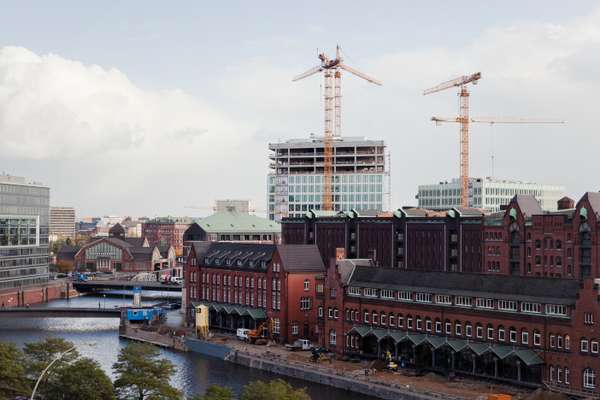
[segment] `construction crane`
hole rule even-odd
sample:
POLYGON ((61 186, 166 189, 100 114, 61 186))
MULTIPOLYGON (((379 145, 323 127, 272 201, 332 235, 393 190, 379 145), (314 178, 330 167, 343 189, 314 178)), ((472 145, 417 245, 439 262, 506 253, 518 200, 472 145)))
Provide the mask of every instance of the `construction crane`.
POLYGON ((369 82, 381 86, 381 82, 357 70, 346 65, 342 56, 339 44, 336 48, 336 55, 335 59, 331 59, 324 53, 320 53, 318 56, 320 64, 295 77, 292 81, 297 81, 321 72, 323 72, 324 78, 324 135, 323 139, 324 147, 324 168, 322 209, 326 211, 333 210, 332 182, 333 174, 333 138, 341 136, 341 70, 344 70, 369 82))
MULTIPOLYGON (((518 118, 486 117, 472 118, 468 118, 468 110, 467 108, 466 121, 462 114, 460 117, 444 117, 434 116, 430 118, 438 125, 445 123, 461 123, 461 207, 468 207, 468 181, 469 177, 468 162, 469 153, 468 144, 468 125, 471 123, 480 123, 493 125, 498 124, 565 124, 566 122, 562 120, 544 119, 518 118), (467 158, 465 163, 463 163, 463 137, 464 139, 463 133, 466 132, 466 152, 464 155, 467 158), (463 166, 466 165, 466 168, 463 172, 463 166), (462 129, 466 124, 466 130, 462 129), (466 193, 466 197, 462 195, 466 193)), ((492 157, 492 171, 493 169, 493 155, 492 157)))
POLYGON ((455 87, 459 87, 459 96, 460 100, 459 107, 459 117, 455 120, 461 124, 460 129, 460 172, 461 194, 461 207, 468 207, 468 190, 469 168, 469 92, 467 86, 470 83, 476 85, 481 77, 481 73, 478 72, 473 74, 464 76, 448 81, 442 83, 432 88, 425 90, 422 94, 427 95, 455 87))

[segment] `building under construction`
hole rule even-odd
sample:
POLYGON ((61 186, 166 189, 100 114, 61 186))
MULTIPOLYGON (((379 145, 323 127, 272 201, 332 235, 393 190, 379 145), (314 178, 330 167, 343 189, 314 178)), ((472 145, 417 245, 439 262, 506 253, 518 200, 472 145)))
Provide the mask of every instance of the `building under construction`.
MULTIPOLYGON (((269 143, 270 160, 267 184, 267 194, 268 214, 270 219, 279 220, 284 217, 298 217, 310 210, 321 210, 323 202, 324 150, 323 138, 314 136, 309 139, 293 139, 280 143, 269 143)), ((353 209, 359 211, 373 210, 382 211, 386 207, 389 194, 389 171, 386 147, 383 140, 369 140, 363 137, 335 137, 333 141, 332 190, 332 207, 334 211, 353 209)))

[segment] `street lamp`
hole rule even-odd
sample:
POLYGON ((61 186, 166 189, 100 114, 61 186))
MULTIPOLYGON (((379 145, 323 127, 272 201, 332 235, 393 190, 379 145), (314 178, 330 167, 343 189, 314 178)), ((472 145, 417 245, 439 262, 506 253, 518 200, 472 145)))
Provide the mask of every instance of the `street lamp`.
MULTIPOLYGON (((51 368, 56 362, 60 360, 65 356, 75 350, 77 346, 75 345, 63 352, 58 354, 55 359, 51 361, 41 373, 36 382, 31 395, 30 400, 34 400, 36 392, 41 381, 44 376, 51 368)), ((94 346, 96 343, 92 342, 90 343, 86 343, 83 345, 94 346)))

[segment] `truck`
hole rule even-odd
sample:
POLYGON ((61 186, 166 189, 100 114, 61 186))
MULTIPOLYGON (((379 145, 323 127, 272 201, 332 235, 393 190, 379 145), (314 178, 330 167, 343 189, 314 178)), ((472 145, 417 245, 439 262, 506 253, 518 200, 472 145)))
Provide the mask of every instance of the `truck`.
POLYGON ((312 349, 313 347, 311 341, 307 339, 297 339, 291 344, 286 344, 285 346, 286 350, 293 351, 301 350, 303 351, 307 351, 312 349))

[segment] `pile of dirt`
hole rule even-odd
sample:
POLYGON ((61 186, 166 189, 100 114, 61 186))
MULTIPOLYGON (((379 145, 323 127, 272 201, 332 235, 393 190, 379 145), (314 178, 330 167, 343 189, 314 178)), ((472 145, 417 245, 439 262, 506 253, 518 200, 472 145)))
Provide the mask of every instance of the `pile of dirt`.
POLYGON ((569 400, 569 397, 567 395, 559 393, 549 391, 539 388, 523 399, 526 400, 569 400))

